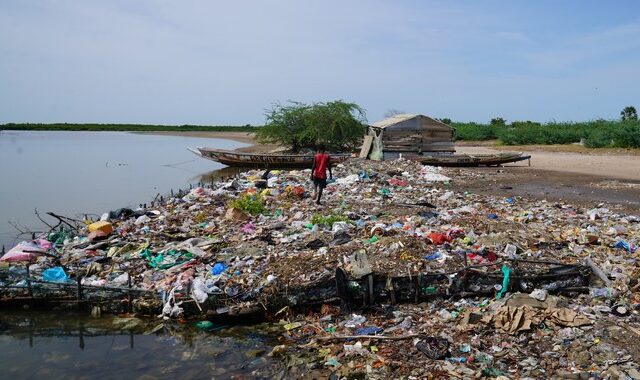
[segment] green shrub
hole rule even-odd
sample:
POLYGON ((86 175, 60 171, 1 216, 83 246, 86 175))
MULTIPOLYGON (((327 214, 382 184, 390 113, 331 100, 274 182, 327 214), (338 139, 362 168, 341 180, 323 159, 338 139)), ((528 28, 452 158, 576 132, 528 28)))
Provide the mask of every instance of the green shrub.
POLYGON ((315 213, 312 217, 311 222, 312 224, 322 226, 331 226, 337 222, 350 222, 349 218, 343 215, 331 214, 327 216, 323 216, 315 213))
POLYGON ((495 139, 497 138, 497 131, 504 129, 504 125, 495 125, 472 123, 462 123, 456 122, 451 125, 456 129, 456 139, 460 140, 479 141, 495 139))
POLYGON ((231 206, 239 209, 251 215, 258 215, 264 213, 266 209, 264 202, 261 196, 256 194, 255 195, 249 194, 245 194, 236 199, 231 202, 231 206))

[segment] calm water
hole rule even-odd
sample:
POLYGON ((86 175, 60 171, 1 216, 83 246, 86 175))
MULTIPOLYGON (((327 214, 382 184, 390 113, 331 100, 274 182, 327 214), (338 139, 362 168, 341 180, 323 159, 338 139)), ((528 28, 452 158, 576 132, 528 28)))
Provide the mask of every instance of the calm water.
POLYGON ((275 370, 276 364, 266 356, 274 344, 271 329, 276 327, 265 325, 250 327, 232 327, 211 332, 199 331, 190 323, 185 325, 153 319, 123 318, 108 316, 97 319, 84 315, 69 313, 3 312, 0 317, 0 378, 7 379, 165 379, 268 378, 267 374, 275 370))
MULTIPOLYGON (((172 189, 185 188, 190 183, 195 184, 223 165, 197 157, 185 148, 203 146, 233 149, 247 145, 229 140, 148 135, 119 132, 55 132, 33 131, 0 131, 0 244, 9 248, 19 241, 18 232, 9 222, 31 230, 42 230, 45 226, 34 216, 34 208, 42 214, 49 211, 68 216, 77 216, 84 213, 99 214, 122 207, 136 207, 141 203, 150 202, 158 193, 167 194, 172 189)), ((49 223, 56 224, 52 218, 49 223)))

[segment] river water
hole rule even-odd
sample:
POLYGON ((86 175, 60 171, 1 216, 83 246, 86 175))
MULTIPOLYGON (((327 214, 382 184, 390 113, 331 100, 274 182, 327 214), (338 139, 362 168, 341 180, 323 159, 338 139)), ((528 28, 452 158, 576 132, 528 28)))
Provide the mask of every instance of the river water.
POLYGON ((57 224, 56 220, 44 214, 48 212, 74 217, 85 213, 98 215, 122 207, 136 208, 140 203, 149 203, 157 194, 166 195, 173 189, 183 188, 210 177, 212 171, 223 168, 221 164, 200 158, 188 151, 186 147, 205 146, 228 149, 233 149, 247 145, 230 140, 151 135, 121 132, 0 131, 0 227, 0 245, 5 245, 7 249, 29 236, 18 236, 18 230, 42 231, 46 226, 34 215, 35 208, 48 223, 57 224))
MULTIPOLYGON (((231 149, 247 145, 229 140, 150 135, 119 132, 78 132, 0 131, 0 243, 8 248, 27 236, 17 237, 18 232, 11 224, 26 230, 42 230, 45 226, 35 217, 34 208, 42 214, 50 211, 67 216, 102 213, 122 207, 133 207, 151 200, 158 194, 168 194, 172 190, 210 180, 221 172, 228 174, 220 164, 200 158, 188 151, 187 147, 204 146, 231 149)), ((226 327, 207 332, 198 330, 192 320, 183 325, 152 318, 143 319, 106 316, 96 319, 84 314, 52 312, 11 312, 3 309, 0 318, 0 378, 25 379, 177 379, 246 378, 265 377, 274 364, 266 355, 273 345, 274 329, 280 326, 226 327)))

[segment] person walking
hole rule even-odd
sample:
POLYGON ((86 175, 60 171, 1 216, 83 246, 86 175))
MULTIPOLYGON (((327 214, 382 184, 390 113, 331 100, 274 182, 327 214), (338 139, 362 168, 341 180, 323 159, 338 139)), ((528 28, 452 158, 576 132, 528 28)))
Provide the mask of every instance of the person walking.
POLYGON ((328 169, 330 179, 332 179, 332 171, 330 157, 325 151, 324 146, 320 145, 315 156, 314 157, 311 174, 311 180, 313 181, 314 189, 314 193, 313 200, 319 205, 323 191, 327 183, 327 171, 328 169))

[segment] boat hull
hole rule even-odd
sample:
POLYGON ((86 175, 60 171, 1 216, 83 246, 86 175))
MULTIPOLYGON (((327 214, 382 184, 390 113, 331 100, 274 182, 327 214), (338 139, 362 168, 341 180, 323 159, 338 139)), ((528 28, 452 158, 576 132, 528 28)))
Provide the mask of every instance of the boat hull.
MULTIPOLYGON (((203 158, 218 162, 228 166, 239 167, 268 168, 274 169, 277 168, 311 168, 313 163, 314 155, 300 155, 244 153, 233 151, 218 149, 202 148, 188 149, 203 158)), ((344 161, 351 156, 348 154, 339 154, 337 155, 330 155, 332 163, 339 163, 344 161)))
POLYGON ((491 166, 499 166, 504 164, 522 161, 526 160, 530 160, 531 156, 520 153, 506 153, 501 154, 477 155, 460 155, 438 156, 417 156, 412 158, 426 165, 434 166, 457 167, 468 167, 491 166))

